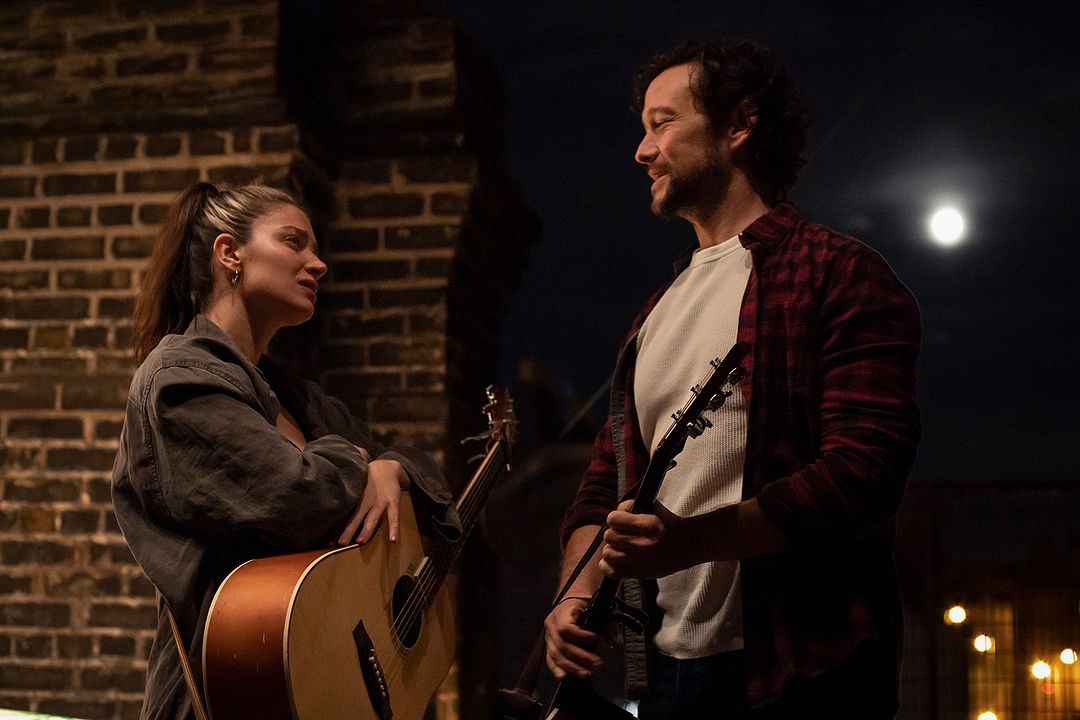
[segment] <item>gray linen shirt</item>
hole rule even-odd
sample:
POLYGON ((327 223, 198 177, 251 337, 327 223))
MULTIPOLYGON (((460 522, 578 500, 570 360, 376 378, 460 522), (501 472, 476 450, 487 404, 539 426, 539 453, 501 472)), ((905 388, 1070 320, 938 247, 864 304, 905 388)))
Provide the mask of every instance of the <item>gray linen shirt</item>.
MULTIPOLYGON (((137 370, 130 387, 123 432, 113 471, 113 504, 119 525, 138 564, 175 614, 195 675, 201 679, 202 636, 212 598, 226 575, 246 560, 325 546, 356 508, 365 488, 367 464, 354 446, 363 447, 374 458, 399 460, 411 478, 417 507, 445 537, 456 539, 461 527, 439 468, 424 454, 411 448, 386 448, 376 442, 368 428, 313 383, 283 373, 264 359, 258 368, 247 361, 227 335, 206 317, 199 315, 184 333, 165 337, 137 370), (280 405, 285 404, 309 440, 301 451, 275 428, 280 405)), ((142 720, 183 720, 194 716, 165 609, 159 606, 157 629, 149 657, 142 720)))

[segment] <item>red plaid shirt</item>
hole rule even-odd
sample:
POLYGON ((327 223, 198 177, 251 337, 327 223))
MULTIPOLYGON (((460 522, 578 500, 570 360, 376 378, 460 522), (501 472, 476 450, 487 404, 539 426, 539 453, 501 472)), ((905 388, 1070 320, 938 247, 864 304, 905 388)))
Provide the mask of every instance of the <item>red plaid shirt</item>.
MULTIPOLYGON (((892 559, 891 520, 899 505, 920 433, 914 373, 920 330, 917 302, 878 254, 857 240, 803 220, 794 205, 782 202, 740 234, 741 243, 752 251, 753 267, 740 312, 739 338, 753 346, 745 362, 752 378, 742 386, 747 397, 748 431, 742 497, 757 498, 763 511, 797 546, 793 551, 742 561, 744 628, 749 703, 756 706, 777 698, 789 680, 799 675, 815 676, 849 659, 863 640, 876 639, 885 647, 883 673, 896 673, 901 641, 900 607, 892 559)), ((635 321, 616 365, 608 421, 596 440, 594 457, 562 525, 563 542, 579 526, 602 523, 622 490, 639 480, 651 455, 642 442, 632 395, 637 332, 667 287, 663 287, 648 302, 635 321)), ((628 695, 637 697, 644 688, 643 665, 628 656, 628 695)), ((895 696, 882 699, 883 707, 896 703, 895 696)))

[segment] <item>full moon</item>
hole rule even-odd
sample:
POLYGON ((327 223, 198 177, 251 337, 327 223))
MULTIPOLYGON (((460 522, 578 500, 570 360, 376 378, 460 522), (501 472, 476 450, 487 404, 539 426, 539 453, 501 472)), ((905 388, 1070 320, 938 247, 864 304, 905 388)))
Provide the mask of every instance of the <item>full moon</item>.
POLYGON ((943 207, 934 212, 929 221, 929 228, 932 239, 938 244, 944 246, 953 246, 959 243, 963 238, 966 226, 965 217, 954 207, 943 207))

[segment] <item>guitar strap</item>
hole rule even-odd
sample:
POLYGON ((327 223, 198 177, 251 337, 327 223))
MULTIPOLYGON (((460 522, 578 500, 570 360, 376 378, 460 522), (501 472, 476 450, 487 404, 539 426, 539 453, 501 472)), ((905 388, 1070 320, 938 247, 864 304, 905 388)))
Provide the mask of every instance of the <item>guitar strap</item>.
POLYGON ((159 600, 163 605, 168 617, 173 637, 175 641, 192 706, 197 720, 208 720, 208 715, 203 703, 202 695, 197 686, 189 661, 186 648, 181 638, 178 626, 170 607, 159 594, 159 600))

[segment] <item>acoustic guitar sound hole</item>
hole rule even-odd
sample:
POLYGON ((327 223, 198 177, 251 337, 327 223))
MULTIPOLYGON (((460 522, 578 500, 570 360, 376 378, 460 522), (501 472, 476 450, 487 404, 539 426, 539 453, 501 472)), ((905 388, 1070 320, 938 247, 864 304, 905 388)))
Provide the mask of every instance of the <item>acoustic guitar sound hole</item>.
POLYGON ((422 608, 418 598, 413 596, 413 591, 417 584, 415 578, 409 575, 400 577, 395 586, 392 603, 392 608, 395 630, 402 645, 407 648, 413 647, 419 638, 422 622, 422 608))

